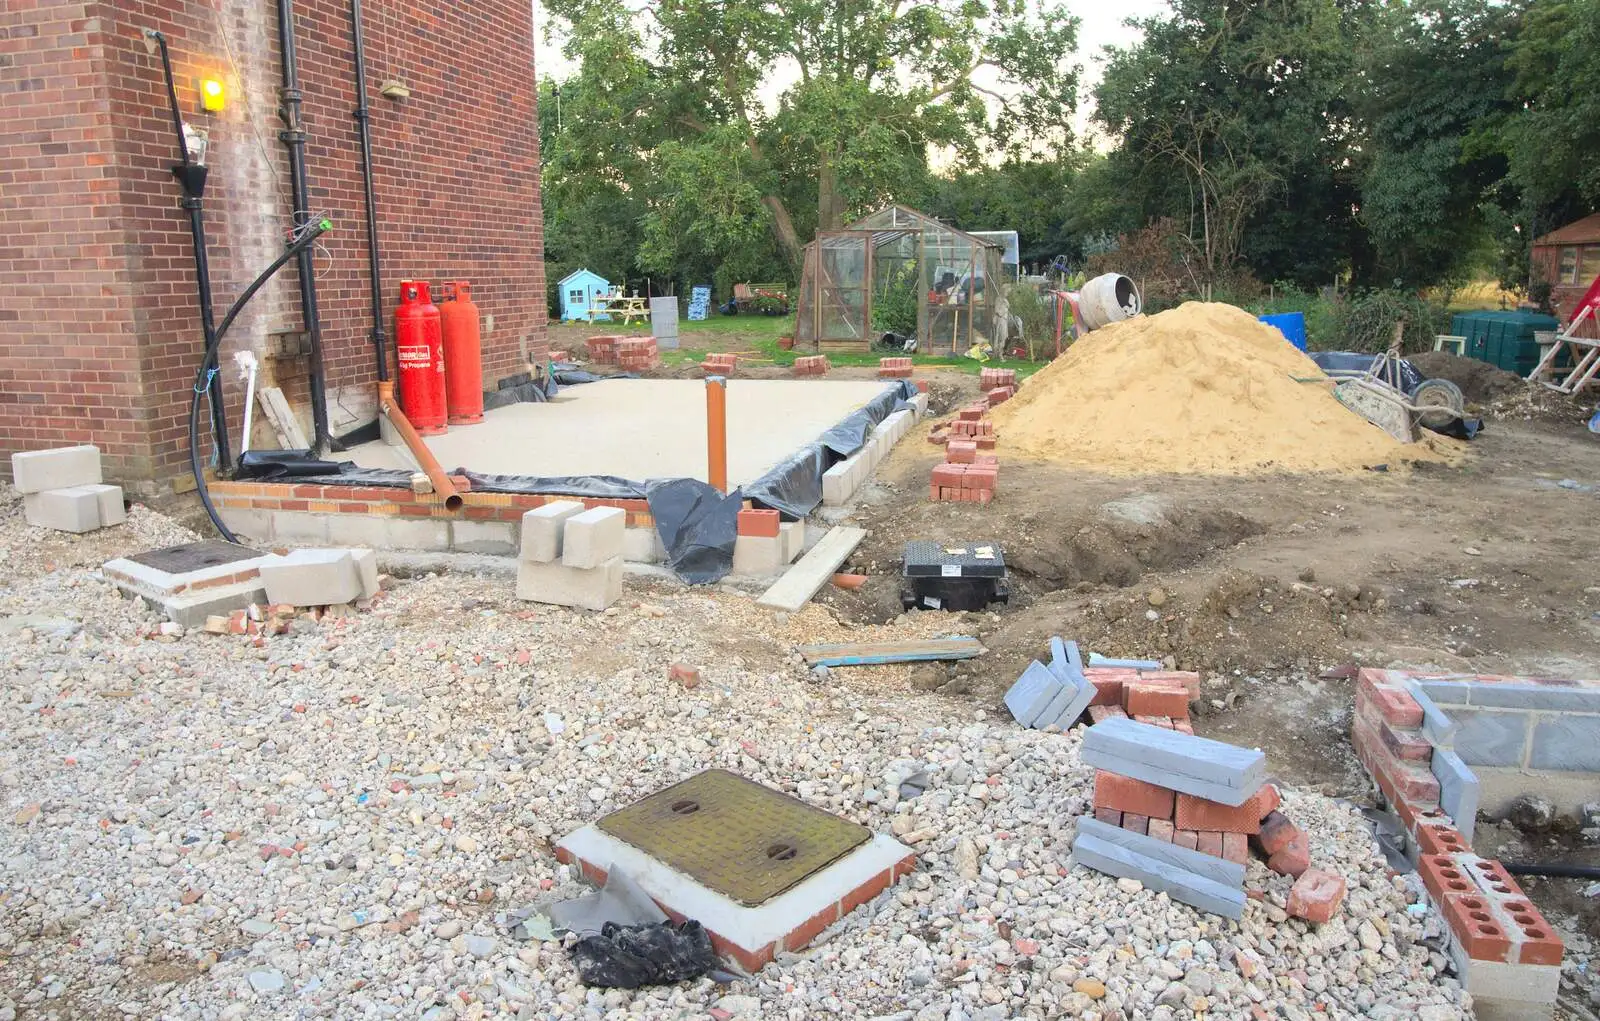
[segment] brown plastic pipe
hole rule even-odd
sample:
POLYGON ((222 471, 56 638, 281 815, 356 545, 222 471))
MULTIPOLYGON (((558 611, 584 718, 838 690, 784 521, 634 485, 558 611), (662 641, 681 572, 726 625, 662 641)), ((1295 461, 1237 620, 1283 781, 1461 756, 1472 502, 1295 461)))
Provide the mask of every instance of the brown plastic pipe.
POLYGON ((706 381, 707 432, 708 454, 708 483, 720 493, 728 492, 727 469, 726 380, 723 376, 708 376, 706 381))
POLYGON ((435 493, 443 497, 445 507, 452 511, 459 509, 464 501, 451 481, 395 401, 393 381, 379 381, 378 388, 380 413, 385 416, 405 443, 432 484, 435 493))

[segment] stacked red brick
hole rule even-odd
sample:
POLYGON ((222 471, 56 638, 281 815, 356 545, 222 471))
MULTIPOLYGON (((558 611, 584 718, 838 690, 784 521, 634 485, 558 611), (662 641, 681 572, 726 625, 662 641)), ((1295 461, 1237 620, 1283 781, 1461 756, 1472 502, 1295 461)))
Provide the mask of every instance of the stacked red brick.
POLYGON ((997 437, 992 423, 986 419, 986 406, 979 405, 963 408, 955 421, 948 423, 946 434, 950 442, 961 440, 971 440, 979 449, 990 450, 995 448, 997 437))
POLYGON ((617 341, 616 350, 617 362, 622 369, 629 371, 643 371, 660 366, 660 360, 656 340, 652 337, 629 337, 617 341))
POLYGON ((993 500, 997 488, 998 472, 998 461, 993 455, 976 455, 976 448, 957 450, 956 455, 973 457, 970 462, 951 460, 935 466, 930 479, 930 500, 948 502, 974 502, 986 504, 993 500))
POLYGON ((1429 767, 1434 754, 1442 754, 1424 734, 1424 708, 1406 686, 1412 675, 1399 671, 1366 668, 1357 673, 1356 714, 1352 737, 1355 753, 1412 837, 1423 886, 1450 930, 1458 973, 1476 1001, 1492 1001, 1507 1017, 1549 1017, 1556 996, 1564 946, 1559 936, 1498 861, 1474 855, 1467 839, 1440 804, 1440 782, 1429 767))
POLYGON ((909 357, 885 357, 880 359, 878 374, 879 378, 911 378, 913 371, 913 360, 909 357))
POLYGON ((993 407, 1014 395, 1016 384, 1016 373, 1014 369, 985 368, 980 371, 980 389, 985 393, 988 406, 993 407))
POLYGON ((733 374, 737 363, 737 355, 730 353, 710 352, 701 364, 701 368, 709 375, 729 376, 733 374))
POLYGON ((1088 710, 1092 724, 1109 718, 1126 717, 1137 721, 1193 734, 1189 718, 1189 702, 1199 697, 1199 673, 1187 671, 1141 670, 1132 667, 1087 667, 1083 673, 1098 690, 1088 710))
POLYGON ((818 377, 826 374, 831 366, 825 354, 797 357, 793 367, 793 375, 797 377, 818 377))
POLYGON ((1249 838, 1261 832, 1263 819, 1276 811, 1281 799, 1276 787, 1267 783, 1241 806, 1233 807, 1106 771, 1097 769, 1094 794, 1095 816, 1101 822, 1242 864, 1249 860, 1249 838))
POLYGON ((619 342, 628 338, 616 335, 598 335, 587 338, 585 344, 588 360, 595 363, 608 365, 617 363, 619 342))

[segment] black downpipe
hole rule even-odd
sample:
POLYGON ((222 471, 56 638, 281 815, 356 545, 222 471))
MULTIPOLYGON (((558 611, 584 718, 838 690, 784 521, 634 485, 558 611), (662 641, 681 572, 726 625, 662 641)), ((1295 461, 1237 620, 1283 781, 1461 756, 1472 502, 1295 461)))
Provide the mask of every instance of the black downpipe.
POLYGON ((352 114, 358 125, 361 149, 361 165, 365 195, 369 258, 370 293, 372 322, 371 336, 379 381, 388 381, 387 356, 388 340, 385 332, 378 233, 368 104, 367 97, 361 0, 351 0, 351 14, 353 29, 354 66, 358 106, 352 114))
MULTIPOLYGON (((185 192, 181 204, 188 214, 193 244, 200 318, 208 357, 215 357, 218 333, 215 326, 203 208, 203 194, 207 176, 207 167, 193 161, 188 147, 178 103, 167 41, 162 33, 148 29, 146 34, 158 44, 174 128, 180 150, 181 163, 170 168, 185 192)), ((218 470, 225 472, 231 468, 230 444, 224 408, 221 375, 213 372, 206 388, 210 396, 210 407, 218 470)))
MULTIPOLYGON (((293 222, 296 235, 305 230, 310 219, 306 168, 304 153, 306 136, 301 117, 302 93, 299 86, 292 0, 278 0, 277 8, 282 60, 282 102, 280 116, 286 127, 278 135, 288 148, 293 206, 293 222)), ((304 327, 309 339, 310 353, 309 391, 314 429, 313 449, 320 452, 330 449, 330 443, 321 329, 312 256, 309 248, 303 248, 296 256, 304 327)))

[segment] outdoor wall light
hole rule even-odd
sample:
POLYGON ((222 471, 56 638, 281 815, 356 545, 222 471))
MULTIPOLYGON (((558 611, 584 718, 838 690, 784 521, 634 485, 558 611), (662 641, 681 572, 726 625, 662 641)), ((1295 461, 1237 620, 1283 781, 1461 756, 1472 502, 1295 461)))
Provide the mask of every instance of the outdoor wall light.
POLYGON ((210 112, 220 112, 224 110, 226 99, 224 85, 220 80, 207 78, 202 81, 200 91, 203 110, 210 112))

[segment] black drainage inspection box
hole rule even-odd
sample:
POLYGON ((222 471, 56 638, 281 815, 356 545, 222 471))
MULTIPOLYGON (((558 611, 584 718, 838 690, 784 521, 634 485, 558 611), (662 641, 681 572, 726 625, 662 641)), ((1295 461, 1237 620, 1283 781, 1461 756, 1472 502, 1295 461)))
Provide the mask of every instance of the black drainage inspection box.
POLYGON ((1006 566, 1000 544, 987 541, 948 542, 943 543, 919 540, 906 543, 903 555, 903 583, 901 599, 905 609, 980 610, 995 602, 1006 603, 1009 597, 1006 566))

